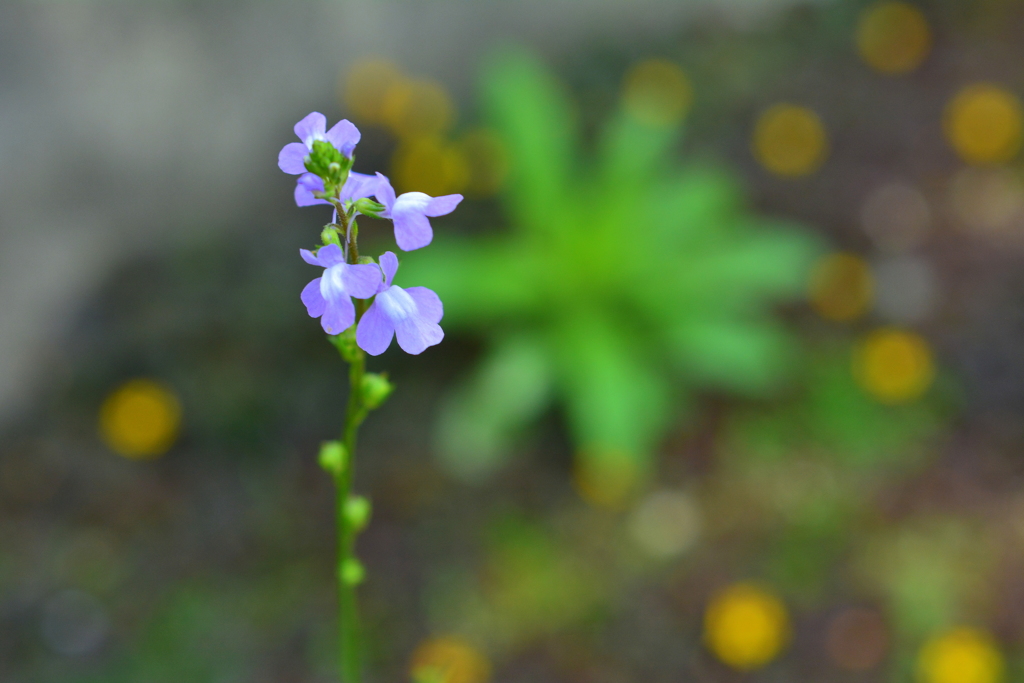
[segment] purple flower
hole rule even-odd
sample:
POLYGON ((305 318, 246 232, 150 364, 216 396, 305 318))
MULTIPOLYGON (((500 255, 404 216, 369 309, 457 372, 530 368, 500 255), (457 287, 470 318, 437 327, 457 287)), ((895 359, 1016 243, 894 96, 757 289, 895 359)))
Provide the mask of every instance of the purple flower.
POLYGON ((356 340, 360 348, 372 355, 381 355, 389 346, 393 336, 397 336, 399 346, 408 353, 415 355, 440 342, 444 335, 438 324, 443 316, 443 304, 432 290, 422 287, 401 288, 391 284, 398 267, 398 260, 394 253, 387 252, 380 257, 380 267, 384 274, 384 282, 380 284, 374 301, 362 317, 356 330, 356 340))
POLYGON ((420 192, 405 193, 396 198, 395 192, 387 178, 378 172, 379 182, 376 193, 377 200, 386 207, 381 217, 393 219, 396 241, 400 249, 407 251, 418 249, 429 244, 432 239, 432 229, 427 217, 438 217, 452 212, 463 198, 459 193, 434 198, 420 192))
POLYGON ((355 321, 355 309, 350 297, 367 299, 374 295, 383 283, 380 270, 375 264, 345 264, 341 248, 334 243, 321 247, 316 255, 308 250, 300 250, 301 256, 307 263, 325 268, 323 275, 311 281, 302 291, 301 299, 311 317, 321 317, 322 328, 329 334, 336 335, 348 329, 355 321))
POLYGON ((357 128, 347 120, 341 120, 328 131, 326 129, 326 117, 318 112, 312 112, 294 126, 294 132, 302 142, 286 144, 279 154, 278 167, 286 173, 297 175, 305 173, 305 157, 312 152, 314 140, 327 140, 346 157, 351 158, 355 147, 361 136, 357 128))
MULTIPOLYGON (((349 200, 356 200, 370 197, 376 194, 378 183, 378 177, 354 172, 350 172, 348 177, 339 194, 339 199, 343 202, 349 200)), ((327 200, 316 198, 313 193, 324 191, 323 179, 312 173, 305 173, 298 178, 294 194, 296 203, 300 207, 310 206, 320 204, 331 204, 327 200)))

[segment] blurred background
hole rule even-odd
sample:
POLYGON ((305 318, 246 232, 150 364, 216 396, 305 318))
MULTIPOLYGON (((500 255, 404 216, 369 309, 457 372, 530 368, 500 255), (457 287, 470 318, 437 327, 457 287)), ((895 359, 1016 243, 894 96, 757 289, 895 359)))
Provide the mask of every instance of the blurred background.
MULTIPOLYGON (((314 109, 362 129, 355 170, 388 173, 398 189, 467 195, 455 214, 434 220, 435 244, 402 256, 398 284, 431 286, 445 302, 445 342, 414 358, 393 349, 370 364, 396 381, 396 394, 364 424, 355 488, 373 499, 374 519, 358 543, 369 577, 361 590, 370 681, 627 683, 633 681, 896 681, 996 683, 1024 678, 1024 227, 1024 4, 1013 1, 600 0, 283 3, 37 1, 0 4, 0 680, 6 682, 335 681, 334 491, 315 454, 339 429, 347 389, 345 367, 297 296, 315 273, 295 252, 314 245, 327 213, 297 207, 275 160, 294 123, 314 109)), ((365 220, 362 248, 376 254, 394 247, 387 224, 365 220)))

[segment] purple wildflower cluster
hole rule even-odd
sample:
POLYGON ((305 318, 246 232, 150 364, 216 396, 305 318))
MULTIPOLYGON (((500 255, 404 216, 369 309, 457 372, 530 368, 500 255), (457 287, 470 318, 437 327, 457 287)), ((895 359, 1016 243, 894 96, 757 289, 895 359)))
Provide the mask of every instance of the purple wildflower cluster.
POLYGON ((356 325, 355 341, 362 350, 374 356, 384 353, 395 336, 401 349, 415 355, 440 342, 444 333, 439 325, 444 307, 435 292, 423 287, 402 288, 391 283, 399 265, 395 253, 387 251, 377 261, 358 254, 356 216, 363 215, 392 220, 398 249, 410 251, 429 245, 433 236, 429 218, 450 214, 463 198, 457 194, 434 197, 416 191, 397 195, 388 178, 380 173, 369 175, 351 171, 355 149, 361 134, 352 123, 344 119, 328 130, 325 116, 314 111, 295 125, 294 130, 301 142, 287 143, 279 154, 278 165, 286 173, 298 176, 294 195, 297 206, 333 205, 332 221, 321 234, 322 245, 314 251, 299 250, 304 261, 324 269, 322 276, 311 281, 302 291, 301 299, 311 317, 319 318, 326 333, 338 336, 356 325), (353 299, 374 300, 359 318, 353 299))

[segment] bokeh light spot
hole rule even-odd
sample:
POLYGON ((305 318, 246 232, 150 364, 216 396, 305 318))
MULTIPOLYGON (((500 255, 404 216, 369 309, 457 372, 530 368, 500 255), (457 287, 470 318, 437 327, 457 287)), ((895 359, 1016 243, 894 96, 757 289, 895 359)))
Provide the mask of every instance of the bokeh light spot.
POLYGON ((432 196, 437 196, 463 191, 468 183, 470 172, 468 164, 459 147, 450 144, 438 137, 424 137, 408 140, 398 147, 392 160, 392 172, 398 192, 414 191, 422 192, 432 196))
POLYGON ((753 140, 753 153, 758 162, 769 171, 780 176, 794 177, 806 175, 818 169, 827 155, 827 138, 823 124, 816 113, 804 107, 788 104, 777 104, 763 112, 756 123, 753 140))
POLYGON ((842 252, 825 256, 816 263, 811 273, 809 285, 809 296, 810 302, 815 311, 824 318, 835 321, 849 321, 858 318, 868 310, 872 300, 874 289, 873 279, 868 264, 861 258, 854 254, 842 252))
POLYGON ((921 245, 926 238, 931 220, 931 212, 924 196, 915 187, 902 183, 894 182, 879 187, 866 198, 861 210, 861 219, 864 230, 876 246, 881 250, 895 253, 909 250, 921 245))
POLYGON ((987 634, 975 629, 961 627, 928 641, 920 652, 918 660, 918 674, 922 683, 998 683, 1003 679, 1004 665, 1003 658, 992 638, 987 634))
POLYGON ((691 496, 685 492, 664 490, 655 492, 643 499, 631 516, 629 524, 630 533, 637 545, 653 558, 669 558, 682 554, 694 545, 699 535, 701 524, 699 508, 691 496))
POLYGON ((947 140, 964 161, 974 164, 1004 163, 1013 159, 1020 150, 1023 116, 1020 102, 1015 96, 1003 88, 992 84, 982 83, 969 86, 960 91, 947 106, 944 119, 944 127, 947 140))
POLYGON ((175 394, 163 384, 147 379, 135 379, 124 384, 108 396, 101 407, 99 423, 101 436, 111 449, 122 456, 135 459, 155 458, 165 453, 175 441, 180 427, 181 411, 179 402, 175 394))
POLYGON ((956 215, 965 227, 980 234, 996 235, 1024 225, 1024 184, 1012 170, 1001 168, 964 168, 953 177, 950 186, 950 199, 956 215))
POLYGON ((898 404, 912 401, 920 397, 932 384, 934 377, 934 366, 930 346, 921 336, 911 332, 892 328, 884 328, 872 332, 859 343, 854 354, 854 375, 861 387, 868 393, 881 402, 889 404, 898 404))
POLYGON ((416 138, 442 135, 448 131, 455 119, 455 107, 447 91, 439 84, 431 81, 415 80, 401 80, 394 83, 386 92, 383 105, 383 114, 384 118, 395 134, 403 138, 416 138))
POLYGON ((864 608, 850 608, 839 613, 829 624, 826 635, 826 644, 829 655, 838 666, 851 671, 864 671, 878 666, 885 655, 888 645, 888 630, 882 617, 877 611, 864 608))
POLYGON ((417 683, 485 683, 490 679, 491 671, 490 663, 484 655, 462 639, 454 637, 441 637, 424 641, 414 652, 410 669, 413 680, 417 683))
POLYGON ((478 128, 467 132, 460 139, 458 145, 468 172, 468 179, 464 188, 467 195, 478 198, 493 196, 502 188, 508 173, 509 164, 506 150, 498 136, 488 129, 478 128))
POLYGON ((372 59, 358 62, 347 72, 342 85, 342 99, 351 110, 360 123, 386 124, 385 110, 388 94, 392 89, 400 89, 406 80, 394 63, 386 60, 372 59))
POLYGON ((906 2, 885 1, 872 4, 862 13, 857 32, 857 46, 862 59, 871 67, 885 74, 900 74, 910 72, 919 66, 927 56, 931 46, 931 32, 926 18, 918 8, 906 2))
POLYGON ((740 583, 729 587, 714 597, 707 609, 704 622, 706 645, 724 663, 736 669, 745 671, 760 668, 775 658, 786 644, 789 636, 789 622, 785 606, 776 596, 752 584, 740 583))
POLYGON ((676 124, 684 118, 692 102, 692 87, 689 79, 681 68, 668 60, 660 59, 651 59, 636 64, 626 74, 623 85, 623 100, 626 111, 637 120, 645 124, 656 127, 676 124))

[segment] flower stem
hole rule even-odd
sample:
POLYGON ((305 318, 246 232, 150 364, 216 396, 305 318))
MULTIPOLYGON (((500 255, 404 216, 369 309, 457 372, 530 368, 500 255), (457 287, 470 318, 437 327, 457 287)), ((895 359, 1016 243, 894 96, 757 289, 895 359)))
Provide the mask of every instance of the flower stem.
POLYGON ((356 589, 358 581, 353 578, 350 565, 357 562, 354 551, 356 531, 345 509, 352 494, 357 431, 363 414, 360 391, 365 370, 365 354, 358 349, 350 366, 350 391, 342 440, 347 454, 346 462, 336 476, 337 492, 338 556, 339 624, 341 679, 343 683, 359 683, 361 676, 360 636, 356 589))

